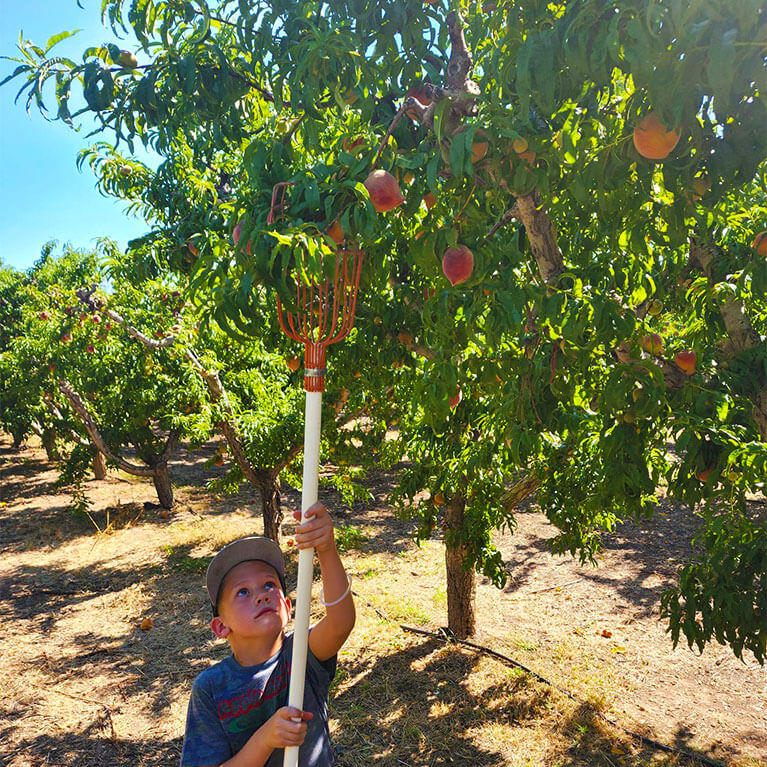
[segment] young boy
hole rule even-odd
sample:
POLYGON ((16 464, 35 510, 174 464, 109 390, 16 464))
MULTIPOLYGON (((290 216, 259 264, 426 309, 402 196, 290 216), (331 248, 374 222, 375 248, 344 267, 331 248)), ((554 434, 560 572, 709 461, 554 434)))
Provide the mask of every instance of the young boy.
POLYGON ((326 615, 310 629, 303 711, 287 706, 293 635, 283 633, 291 614, 291 602, 286 596, 283 556, 278 545, 268 538, 254 537, 240 539, 223 548, 212 560, 207 571, 206 584, 214 614, 210 627, 217 636, 228 641, 233 654, 199 674, 193 683, 181 760, 181 767, 282 767, 285 746, 300 746, 299 767, 329 767, 335 763, 328 727, 327 693, 336 670, 336 656, 355 624, 355 609, 351 592, 351 580, 346 574, 336 548, 332 520, 325 507, 318 502, 307 511, 307 520, 296 527, 295 540, 298 548, 315 547, 320 564, 326 615))

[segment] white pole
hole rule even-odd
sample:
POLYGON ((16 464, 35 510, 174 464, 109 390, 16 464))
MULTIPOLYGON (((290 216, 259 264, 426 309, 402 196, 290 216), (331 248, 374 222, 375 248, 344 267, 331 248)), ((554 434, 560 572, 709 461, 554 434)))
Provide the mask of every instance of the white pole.
MULTIPOLYGON (((298 557, 298 571, 293 644, 288 701, 288 705, 303 710, 306 662, 307 658, 314 548, 300 550, 298 557)), ((308 508, 316 502, 318 497, 318 482, 322 393, 306 391, 304 458, 302 500, 302 522, 308 508)), ((284 752, 283 767, 298 767, 299 747, 287 747, 284 752)))

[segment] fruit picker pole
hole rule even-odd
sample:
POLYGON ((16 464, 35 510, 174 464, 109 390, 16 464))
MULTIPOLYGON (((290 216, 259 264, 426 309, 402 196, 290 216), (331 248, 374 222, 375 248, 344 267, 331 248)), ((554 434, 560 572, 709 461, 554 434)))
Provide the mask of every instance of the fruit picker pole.
MULTIPOLYGON (((304 344, 304 387, 306 392, 303 478, 301 512, 303 523, 307 510, 318 500, 318 482, 321 427, 321 410, 326 370, 326 347, 347 337, 353 324, 363 254, 356 250, 338 250, 330 257, 335 259, 333 280, 327 278, 307 284, 301 276, 305 271, 302 264, 298 263, 294 277, 296 288, 296 311, 286 311, 278 295, 278 316, 281 328, 289 338, 304 344)), ((299 550, 297 588, 288 705, 303 710, 313 570, 313 548, 299 550)), ((283 767, 297 767, 299 747, 287 747, 284 752, 283 767)), ((273 197, 273 207, 277 188, 275 186, 273 197)))

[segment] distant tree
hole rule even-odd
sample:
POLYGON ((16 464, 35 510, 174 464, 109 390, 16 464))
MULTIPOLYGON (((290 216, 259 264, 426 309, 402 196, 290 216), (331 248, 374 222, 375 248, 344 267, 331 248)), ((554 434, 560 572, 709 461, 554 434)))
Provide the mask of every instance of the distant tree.
POLYGON ((24 273, 4 264, 0 261, 0 424, 12 435, 14 448, 18 448, 31 430, 34 417, 27 402, 23 388, 14 385, 12 365, 9 364, 7 353, 11 346, 14 338, 20 333, 19 327, 23 297, 23 288, 28 279, 24 273))

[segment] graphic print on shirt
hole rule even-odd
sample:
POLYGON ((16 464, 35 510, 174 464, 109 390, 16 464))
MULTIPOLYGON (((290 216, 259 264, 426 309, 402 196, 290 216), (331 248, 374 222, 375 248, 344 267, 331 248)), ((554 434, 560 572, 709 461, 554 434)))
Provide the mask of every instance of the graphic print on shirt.
POLYGON ((254 731, 268 720, 278 709, 287 704, 287 693, 291 666, 287 663, 281 674, 271 677, 267 683, 265 689, 252 688, 245 693, 232 699, 221 699, 218 704, 218 715, 227 732, 234 733, 248 731, 254 731))

